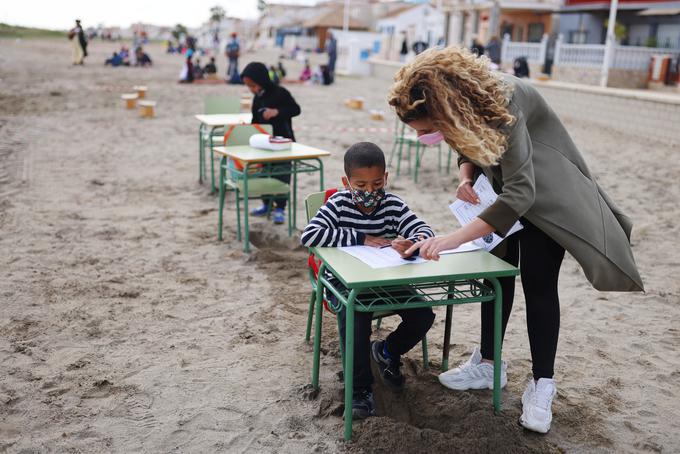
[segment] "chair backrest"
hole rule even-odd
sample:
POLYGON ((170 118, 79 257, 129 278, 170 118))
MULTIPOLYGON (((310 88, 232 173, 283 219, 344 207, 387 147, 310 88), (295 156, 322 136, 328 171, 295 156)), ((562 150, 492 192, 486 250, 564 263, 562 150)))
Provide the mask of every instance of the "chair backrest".
MULTIPOLYGON (((224 143, 225 146, 238 146, 249 145, 249 140, 252 135, 257 134, 261 134, 262 130, 271 135, 273 131, 272 125, 266 124, 258 124, 258 129, 251 124, 245 124, 243 125, 237 125, 233 127, 229 127, 226 132, 228 135, 226 140, 224 143)), ((240 162, 236 162, 230 158, 227 163, 228 169, 227 176, 231 181, 242 179, 242 175, 237 172, 243 170, 243 166, 240 162)), ((253 174, 258 172, 257 166, 249 168, 251 169, 249 173, 253 174)))
MULTIPOLYGON (((249 140, 252 135, 263 133, 250 124, 245 124, 243 125, 237 125, 232 128, 231 127, 227 128, 227 131, 231 130, 224 145, 227 146, 234 146, 249 145, 249 140)), ((272 125, 266 124, 259 124, 258 127, 270 134, 274 133, 272 125)))
POLYGON ((325 197, 325 191, 309 194, 305 200, 305 204, 307 220, 308 223, 313 218, 324 203, 325 197))
POLYGON ((209 96, 204 98, 204 114, 226 114, 239 113, 241 108, 240 98, 232 96, 209 96))

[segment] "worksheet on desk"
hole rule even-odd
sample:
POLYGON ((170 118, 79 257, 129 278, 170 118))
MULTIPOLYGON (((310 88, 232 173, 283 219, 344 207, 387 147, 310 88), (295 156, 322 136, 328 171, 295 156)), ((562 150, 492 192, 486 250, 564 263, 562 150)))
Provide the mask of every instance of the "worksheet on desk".
POLYGON ((391 247, 379 248, 368 246, 349 246, 337 248, 344 252, 360 260, 372 268, 382 268, 421 263, 427 261, 417 256, 410 260, 406 260, 402 258, 396 250, 391 247))
MULTIPOLYGON (((456 199, 449 207, 454 215, 463 226, 467 224, 480 215, 483 211, 494 203, 498 197, 489 181, 485 175, 480 175, 473 186, 473 188, 478 196, 480 203, 476 205, 456 199)), ((473 241, 474 244, 488 251, 493 249, 504 239, 493 232, 481 238, 473 241)), ((523 228, 518 220, 511 228, 506 237, 515 233, 523 228)))

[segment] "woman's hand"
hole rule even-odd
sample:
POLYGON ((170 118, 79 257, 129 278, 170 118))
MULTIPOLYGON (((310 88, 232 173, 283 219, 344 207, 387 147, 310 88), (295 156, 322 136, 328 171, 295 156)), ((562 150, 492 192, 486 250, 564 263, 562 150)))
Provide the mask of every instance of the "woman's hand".
POLYGON ((385 246, 390 245, 390 240, 384 238, 372 236, 370 235, 365 235, 364 245, 379 248, 385 246))
POLYGON ((278 116, 279 112, 278 109, 271 108, 267 108, 262 112, 262 116, 264 120, 268 120, 277 116, 278 116))
POLYGON ((457 188, 456 193, 456 197, 461 200, 473 204, 477 204, 480 202, 478 196, 473 188, 473 181, 468 178, 463 178, 457 188))
POLYGON ((417 250, 420 250, 420 257, 430 260, 439 260, 439 253, 445 250, 454 249, 460 246, 462 242, 456 232, 450 234, 441 236, 437 236, 420 241, 417 242, 404 252, 406 257, 412 254, 417 250))

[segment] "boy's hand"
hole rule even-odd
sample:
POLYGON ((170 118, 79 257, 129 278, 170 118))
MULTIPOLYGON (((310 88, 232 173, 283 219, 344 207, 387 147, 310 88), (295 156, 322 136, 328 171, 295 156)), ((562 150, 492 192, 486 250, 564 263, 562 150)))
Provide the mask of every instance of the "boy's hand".
POLYGON ((277 116, 278 116, 279 112, 278 109, 268 108, 267 108, 262 112, 262 116, 264 120, 268 120, 277 116))
POLYGON ((400 254, 403 259, 412 255, 412 253, 405 253, 414 243, 410 240, 401 238, 396 238, 391 243, 392 248, 396 250, 400 254))
POLYGON ((379 237, 377 237, 369 235, 365 235, 364 245, 378 248, 383 246, 390 245, 390 240, 379 237))

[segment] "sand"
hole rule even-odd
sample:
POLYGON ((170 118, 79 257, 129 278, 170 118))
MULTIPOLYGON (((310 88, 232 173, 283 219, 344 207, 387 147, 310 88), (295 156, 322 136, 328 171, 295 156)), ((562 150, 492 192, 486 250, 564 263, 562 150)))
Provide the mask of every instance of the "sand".
MULTIPOLYGON (((244 88, 223 85, 183 86, 176 84, 181 58, 164 54, 159 46, 149 46, 154 68, 103 68, 114 44, 92 42, 86 67, 70 67, 70 44, 66 41, 0 41, 0 416, 0 452, 576 452, 677 452, 680 446, 680 316, 678 238, 680 160, 669 146, 587 125, 576 118, 563 119, 605 189, 634 220, 633 248, 648 292, 641 294, 599 293, 591 288, 574 259, 566 258, 561 274, 562 326, 556 372, 558 387, 552 432, 543 436, 524 431, 516 422, 521 410, 520 398, 531 368, 520 285, 503 352, 510 366, 502 416, 493 416, 490 391, 454 392, 442 388, 435 378, 441 359, 444 314, 440 308, 430 337, 431 370, 423 370, 418 347, 405 358, 408 388, 399 398, 377 386, 379 417, 355 424, 355 441, 346 445, 340 438, 342 427, 337 334, 332 316, 325 314, 320 394, 309 392, 312 350, 303 340, 309 290, 304 250, 279 227, 262 220, 253 222, 253 252, 246 256, 235 238, 235 204, 227 200, 224 242, 216 242, 216 198, 197 182, 197 121, 205 94, 241 94, 244 88), (157 119, 143 120, 123 107, 119 96, 138 83, 149 86, 148 98, 157 101, 157 119)), ((353 95, 365 96, 367 109, 384 108, 388 81, 371 78, 342 78, 332 87, 289 86, 304 112, 294 123, 299 141, 326 148, 334 154, 326 162, 326 182, 340 182, 342 151, 353 142, 371 139, 390 151, 392 121, 372 122, 367 113, 344 108, 342 100, 353 95), (366 127, 386 128, 375 132, 356 131, 366 127)), ((419 185, 404 175, 390 177, 391 190, 405 197, 413 209, 441 233, 456 226, 446 207, 452 200, 457 177, 437 172, 436 155, 426 155, 419 185)), ((466 358, 479 336, 479 308, 466 307, 454 310, 452 366, 466 358)), ((301 177, 301 194, 317 190, 317 178, 301 177)), ((391 319, 376 336, 385 336, 395 322, 391 319)), ((274 59, 273 52, 244 57, 274 59)), ((300 65, 287 63, 294 76, 300 65)))

